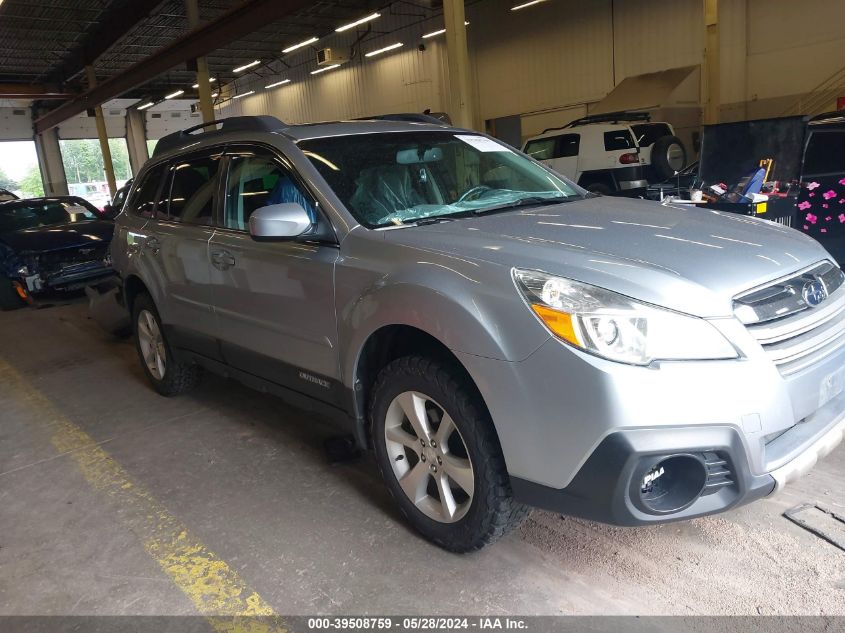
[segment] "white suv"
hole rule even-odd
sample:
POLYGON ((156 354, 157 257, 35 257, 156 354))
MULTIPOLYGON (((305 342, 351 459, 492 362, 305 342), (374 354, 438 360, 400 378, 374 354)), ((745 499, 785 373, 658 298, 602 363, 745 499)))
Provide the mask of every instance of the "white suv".
POLYGON ((574 121, 563 127, 547 129, 542 134, 528 139, 523 147, 523 151, 592 192, 606 194, 625 192, 629 193, 647 186, 649 181, 658 182, 670 177, 684 166, 686 159, 685 149, 669 123, 650 122, 647 115, 636 113, 612 113, 608 115, 589 116, 574 121))

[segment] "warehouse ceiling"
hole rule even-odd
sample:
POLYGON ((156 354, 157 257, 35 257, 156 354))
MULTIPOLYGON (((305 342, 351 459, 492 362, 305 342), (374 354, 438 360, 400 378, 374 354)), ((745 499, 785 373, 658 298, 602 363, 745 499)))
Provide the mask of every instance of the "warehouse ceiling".
MULTIPOLYGON (((5 0, 0 6, 0 83, 59 86, 68 92, 82 92, 86 87, 84 68, 85 60, 95 56, 94 65, 99 81, 118 75, 134 64, 149 57, 187 32, 188 26, 184 0, 5 0)), ((282 48, 298 42, 298 38, 332 33, 337 25, 356 18, 384 3, 361 0, 323 0, 314 2, 284 19, 268 25, 237 41, 211 52, 207 56, 211 73, 222 82, 233 79, 233 68, 257 59, 266 61, 280 57, 282 48)), ((139 97, 193 85, 196 75, 183 63, 122 96, 139 97)), ((201 22, 213 21, 238 4, 239 0, 198 0, 201 22)))

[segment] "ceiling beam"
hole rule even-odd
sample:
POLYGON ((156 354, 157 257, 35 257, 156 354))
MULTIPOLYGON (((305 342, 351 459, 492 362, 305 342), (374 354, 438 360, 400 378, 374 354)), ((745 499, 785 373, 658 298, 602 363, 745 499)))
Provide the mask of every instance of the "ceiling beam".
POLYGON ((70 93, 65 91, 54 85, 23 84, 13 83, 0 83, 0 98, 9 99, 37 99, 41 100, 54 99, 70 99, 76 96, 76 93, 70 93))
POLYGON ((193 30, 161 49, 153 55, 135 64, 122 73, 104 80, 95 87, 53 110, 36 120, 35 125, 36 132, 40 134, 68 119, 101 104, 149 81, 179 64, 203 55, 237 40, 310 4, 307 0, 245 0, 216 19, 193 30))

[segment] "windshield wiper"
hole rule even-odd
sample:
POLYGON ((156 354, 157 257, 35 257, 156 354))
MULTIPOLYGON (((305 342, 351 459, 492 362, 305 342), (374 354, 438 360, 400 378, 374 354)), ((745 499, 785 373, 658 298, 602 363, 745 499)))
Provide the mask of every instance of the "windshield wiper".
POLYGON ((473 210, 474 215, 481 215, 493 212, 503 211, 524 206, 542 206, 546 205, 559 204, 572 201, 581 198, 577 196, 571 196, 548 198, 540 196, 530 196, 516 200, 512 202, 473 210))

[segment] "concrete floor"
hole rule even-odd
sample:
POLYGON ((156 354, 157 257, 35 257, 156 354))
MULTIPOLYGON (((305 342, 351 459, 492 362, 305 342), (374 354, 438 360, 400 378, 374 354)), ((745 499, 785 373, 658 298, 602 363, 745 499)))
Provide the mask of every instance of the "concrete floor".
POLYGON ((332 429, 276 400, 211 375, 192 394, 174 399, 159 398, 145 383, 130 342, 112 339, 87 318, 85 305, 80 303, 0 315, 0 614, 191 614, 228 608, 192 577, 212 564, 236 602, 241 599, 279 614, 794 614, 845 614, 845 553, 784 519, 780 513, 800 502, 816 501, 845 515, 845 447, 840 447, 804 479, 781 495, 718 517, 646 529, 619 529, 536 511, 520 531, 482 552, 465 556, 449 555, 418 538, 397 515, 370 460, 331 467, 325 460, 321 445, 332 429), (173 550, 192 542, 191 567, 173 563, 173 550))

